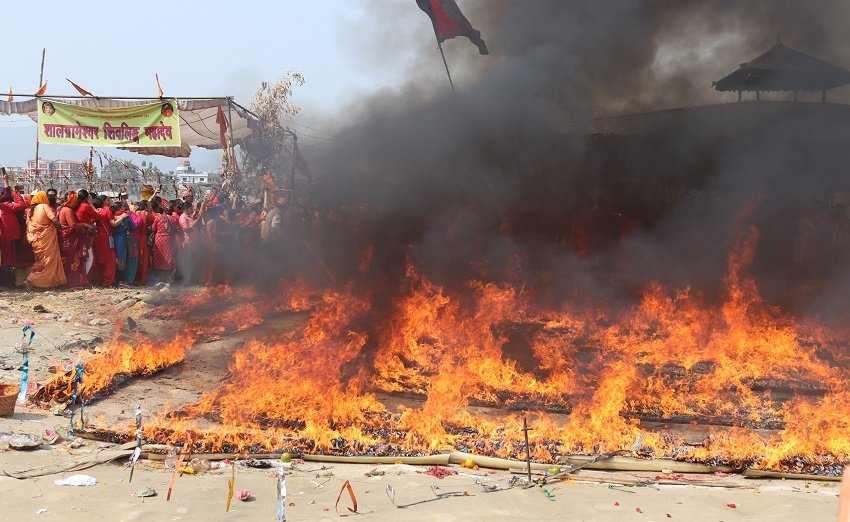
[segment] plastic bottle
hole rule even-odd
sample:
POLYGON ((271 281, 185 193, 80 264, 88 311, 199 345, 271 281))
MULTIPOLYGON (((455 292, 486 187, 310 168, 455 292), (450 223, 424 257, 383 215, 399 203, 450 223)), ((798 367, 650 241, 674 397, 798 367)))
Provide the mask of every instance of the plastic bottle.
POLYGON ((168 452, 164 460, 165 466, 167 470, 173 470, 175 467, 179 459, 176 447, 175 449, 173 446, 168 452))
POLYGON ((277 491, 277 518, 279 522, 285 522, 286 518, 285 514, 286 502, 286 490, 285 467, 282 463, 278 465, 277 472, 278 472, 277 491))

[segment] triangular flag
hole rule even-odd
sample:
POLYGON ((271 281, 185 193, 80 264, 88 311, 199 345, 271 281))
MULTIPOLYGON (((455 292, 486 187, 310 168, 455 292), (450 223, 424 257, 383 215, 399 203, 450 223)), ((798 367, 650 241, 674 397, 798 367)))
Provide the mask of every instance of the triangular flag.
POLYGON ((228 124, 220 105, 217 110, 216 117, 216 122, 219 126, 220 134, 220 141, 222 146, 225 147, 227 146, 226 141, 226 133, 228 126, 228 124))
POLYGON ((163 90, 162 90, 159 78, 157 73, 155 76, 157 84, 158 93, 158 97, 161 98, 164 96, 163 90))
POLYGON ((37 92, 34 94, 37 96, 42 96, 46 91, 46 90, 48 83, 46 80, 43 85, 41 85, 37 92))
POLYGON ((83 88, 74 82, 67 78, 65 79, 83 96, 93 96, 92 93, 83 88))
POLYGON ((14 100, 12 88, 10 85, 8 97, 8 101, 11 102, 14 100))
POLYGON ((295 160, 295 165, 297 169, 301 171, 304 176, 309 180, 312 181, 312 175, 308 165, 302 154, 296 140, 294 144, 295 160))

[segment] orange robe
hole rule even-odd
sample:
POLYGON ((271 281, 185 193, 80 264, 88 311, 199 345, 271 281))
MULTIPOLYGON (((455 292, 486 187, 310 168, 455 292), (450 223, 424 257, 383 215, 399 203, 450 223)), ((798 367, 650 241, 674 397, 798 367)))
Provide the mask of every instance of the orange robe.
POLYGON ((41 288, 48 288, 66 284, 66 279, 63 267, 56 224, 54 224, 55 214, 48 204, 43 203, 37 205, 28 221, 27 228, 27 238, 33 250, 35 257, 35 261, 27 279, 33 286, 41 288))

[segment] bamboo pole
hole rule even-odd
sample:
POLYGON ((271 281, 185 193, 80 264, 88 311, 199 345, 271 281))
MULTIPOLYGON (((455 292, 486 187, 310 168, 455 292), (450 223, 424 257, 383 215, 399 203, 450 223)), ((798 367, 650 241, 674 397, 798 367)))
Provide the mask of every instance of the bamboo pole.
POLYGON ((776 479, 787 479, 802 480, 817 481, 840 482, 842 478, 841 476, 826 476, 806 474, 774 471, 753 469, 745 469, 742 475, 747 478, 776 479))
MULTIPOLYGON (((36 131, 35 152, 35 167, 32 182, 32 189, 38 188, 40 187, 36 187, 36 183, 39 178, 39 147, 40 143, 39 138, 39 130, 37 125, 36 131)), ((45 58, 46 52, 46 48, 43 48, 41 60, 39 83, 38 82, 39 88, 43 85, 43 77, 45 58)))

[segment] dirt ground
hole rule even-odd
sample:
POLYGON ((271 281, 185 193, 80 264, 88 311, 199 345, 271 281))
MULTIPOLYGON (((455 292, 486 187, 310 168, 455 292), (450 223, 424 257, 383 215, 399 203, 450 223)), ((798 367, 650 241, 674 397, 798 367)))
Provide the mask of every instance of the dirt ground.
MULTIPOLYGON (((713 478, 729 487, 674 486, 651 484, 657 473, 631 474, 650 483, 642 487, 595 483, 600 476, 580 472, 578 479, 547 486, 548 495, 540 488, 507 487, 512 476, 508 471, 466 470, 453 465, 458 474, 441 479, 423 474, 424 468, 404 465, 323 465, 310 462, 295 462, 287 472, 287 520, 331 520, 352 517, 374 520, 639 520, 644 521, 833 520, 837 512, 838 483, 745 479, 739 476, 713 478), (358 501, 357 515, 347 512, 348 496, 344 493, 337 516, 334 505, 344 481, 349 479, 358 501), (387 493, 388 484, 396 492, 392 501, 387 493), (496 487, 497 491, 486 492, 484 486, 496 487)), ((177 481, 171 501, 165 499, 171 474, 161 462, 141 461, 130 484, 126 457, 116 461, 81 471, 21 480, 0 476, 0 521, 53 520, 72 521, 275 520, 276 480, 269 470, 237 466, 235 489, 249 489, 254 499, 245 503, 234 499, 230 512, 224 513, 231 469, 214 470, 202 475, 183 475, 177 481), (97 485, 76 487, 54 485, 55 480, 79 473, 95 477, 97 485), (156 490, 157 496, 140 499, 133 494, 147 486, 156 490)), ((68 370, 78 359, 102 351, 116 332, 120 333, 128 316, 147 334, 169 336, 180 324, 147 313, 156 305, 200 290, 175 287, 162 292, 155 288, 134 288, 41 292, 0 292, 0 383, 17 384, 20 378, 21 355, 15 351, 25 323, 37 331, 30 360, 30 381, 45 383, 57 365, 68 370)), ((130 380, 112 394, 88 406, 89 418, 125 425, 131 422, 136 403, 147 412, 158 412, 167 401, 170 410, 193 402, 227 375, 228 355, 251 336, 261 334, 264 327, 277 329, 296 326, 302 317, 296 314, 281 314, 252 330, 198 341, 182 363, 147 378, 130 380)), ((12 472, 96 453, 101 443, 85 440, 80 448, 43 444, 32 451, 0 450, 0 471, 12 472)), ((0 418, 0 433, 40 434, 68 426, 68 419, 37 408, 19 408, 12 418, 0 418)))

